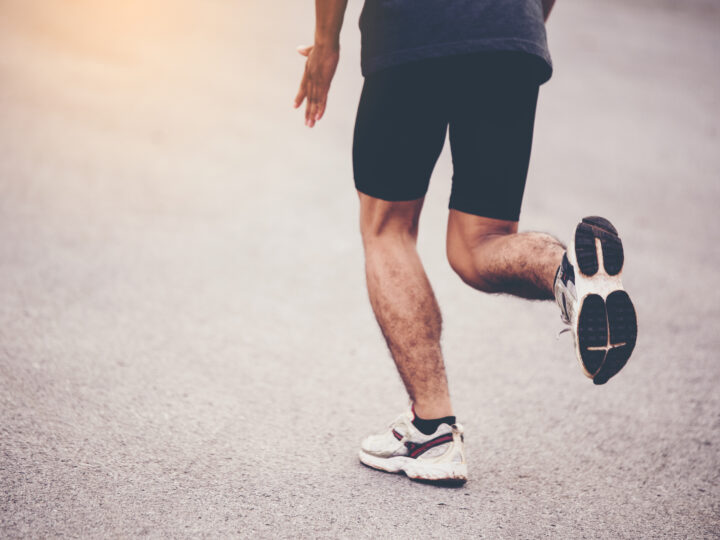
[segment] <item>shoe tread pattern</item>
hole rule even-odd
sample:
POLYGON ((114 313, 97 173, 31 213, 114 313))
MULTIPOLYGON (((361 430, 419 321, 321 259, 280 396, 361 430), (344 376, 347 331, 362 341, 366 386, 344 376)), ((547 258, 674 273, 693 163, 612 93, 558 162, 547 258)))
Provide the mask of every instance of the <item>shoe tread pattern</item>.
POLYGON ((627 293, 622 290, 611 292, 605 301, 609 331, 609 338, 610 344, 615 346, 609 349, 605 360, 600 369, 592 381, 597 385, 603 384, 620 371, 626 364, 635 347, 637 335, 637 320, 634 307, 627 293))
POLYGON ((591 216, 583 219, 576 229, 575 234, 575 254, 580 271, 587 276, 594 276, 599 270, 599 261, 595 240, 599 238, 602 248, 604 269, 607 274, 613 276, 617 275, 622 269, 624 258, 622 243, 614 226, 607 219, 596 216, 591 216))
POLYGON ((602 297, 596 294, 590 294, 583 301, 578 320, 578 337, 581 357, 584 368, 590 376, 594 376, 600 371, 606 356, 606 350, 594 350, 590 348, 606 347, 608 340, 608 334, 607 317, 605 303, 602 297))

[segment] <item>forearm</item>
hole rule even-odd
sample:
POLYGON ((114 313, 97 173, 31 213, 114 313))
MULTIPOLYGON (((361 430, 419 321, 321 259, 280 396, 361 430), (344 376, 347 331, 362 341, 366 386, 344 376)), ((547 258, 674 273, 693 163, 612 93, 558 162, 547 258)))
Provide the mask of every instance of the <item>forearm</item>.
POLYGON ((544 17, 544 19, 546 22, 554 5, 555 1, 556 0, 542 0, 543 11, 544 17))
POLYGON ((339 48, 339 38, 342 25, 347 4, 347 0, 316 0, 316 17, 315 44, 318 46, 328 46, 336 49, 339 48))

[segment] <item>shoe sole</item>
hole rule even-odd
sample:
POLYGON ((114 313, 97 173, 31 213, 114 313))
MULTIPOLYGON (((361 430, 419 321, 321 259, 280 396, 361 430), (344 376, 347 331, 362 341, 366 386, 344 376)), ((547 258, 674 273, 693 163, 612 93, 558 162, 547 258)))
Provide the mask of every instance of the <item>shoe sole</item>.
POLYGON ((614 226, 604 218, 593 216, 584 218, 575 231, 573 255, 576 260, 571 262, 579 272, 576 281, 578 297, 582 299, 577 322, 576 352, 585 373, 597 385, 604 384, 624 367, 633 351, 637 337, 637 320, 635 310, 629 296, 622 288, 621 274, 624 263, 624 253, 622 243, 614 226))
POLYGON ((619 274, 624 264, 624 254, 622 243, 614 226, 607 219, 595 216, 585 217, 575 230, 575 253, 578 267, 582 274, 589 277, 596 275, 600 269, 600 254, 602 258, 604 270, 609 276, 615 276, 619 274), (597 241, 601 246, 601 250, 597 250, 597 241))
POLYGON ((429 463, 421 462, 416 459, 400 456, 388 458, 377 457, 360 450, 358 456, 362 464, 375 469, 390 473, 403 473, 408 477, 414 480, 448 486, 464 484, 467 480, 467 465, 463 463, 429 463))

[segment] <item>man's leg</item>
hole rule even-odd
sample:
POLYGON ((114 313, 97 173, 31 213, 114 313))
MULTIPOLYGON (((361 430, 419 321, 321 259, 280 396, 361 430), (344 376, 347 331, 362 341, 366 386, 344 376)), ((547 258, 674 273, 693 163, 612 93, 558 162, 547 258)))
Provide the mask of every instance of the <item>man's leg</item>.
POLYGON ((448 229, 447 251, 451 265, 465 282, 481 291, 508 293, 527 298, 549 299, 556 295, 563 320, 569 325, 574 337, 576 354, 585 374, 596 384, 604 384, 625 366, 634 348, 637 335, 637 320, 632 302, 623 288, 620 276, 624 257, 621 242, 616 230, 608 220, 596 216, 584 218, 576 229, 573 248, 568 255, 560 242, 545 233, 517 233, 517 222, 497 220, 451 210, 448 229))
POLYGON ((442 319, 438 305, 416 249, 418 225, 423 199, 399 202, 389 202, 359 193, 361 229, 365 253, 367 284, 371 305, 401 377, 419 417, 429 419, 453 415, 440 343, 442 319))
POLYGON ((467 479, 462 426, 455 421, 450 401, 440 342, 442 320, 438 306, 416 250, 418 221, 432 171, 444 144, 448 123, 444 64, 434 61, 410 63, 382 70, 366 77, 358 109, 353 147, 353 165, 355 184, 360 195, 361 225, 366 261, 367 286, 373 310, 413 405, 415 414, 406 411, 397 417, 383 432, 363 438, 358 457, 363 464, 387 472, 404 472, 408 477, 430 481, 461 483, 467 479))
POLYGON ((508 293, 531 299, 553 299, 553 282, 565 249, 558 240, 544 233, 518 233, 518 222, 530 157, 538 92, 538 86, 530 56, 511 53, 496 53, 458 58, 455 74, 453 98, 451 102, 450 139, 454 171, 447 236, 447 253, 451 265, 466 283, 482 291, 508 293))
POLYGON ((479 290, 486 292, 507 293, 531 299, 554 299, 553 287, 556 274, 566 248, 557 239, 545 233, 533 232, 517 233, 518 222, 482 217, 451 209, 448 223, 447 240, 447 254, 451 266, 466 283, 479 290))

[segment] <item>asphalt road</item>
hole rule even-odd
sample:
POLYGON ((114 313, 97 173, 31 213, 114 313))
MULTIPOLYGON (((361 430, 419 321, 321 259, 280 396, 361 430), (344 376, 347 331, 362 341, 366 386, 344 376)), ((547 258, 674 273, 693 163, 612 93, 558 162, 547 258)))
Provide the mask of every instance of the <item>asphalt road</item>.
POLYGON ((578 369, 568 334, 556 339, 561 326, 556 306, 476 293, 456 279, 444 258, 443 243, 451 169, 447 152, 438 163, 422 219, 420 249, 445 314, 444 345, 456 411, 465 427, 471 479, 463 489, 441 489, 363 468, 355 459, 359 439, 389 423, 407 404, 366 299, 350 159, 352 125, 361 83, 357 23, 360 2, 351 2, 327 117, 312 131, 291 107, 303 65, 293 49, 313 36, 312 3, 306 2, 3 0, 0 11, 0 537, 270 537, 707 538, 720 536, 720 320, 718 212, 720 201, 720 10, 714 2, 560 0, 548 28, 556 73, 541 92, 532 162, 520 228, 551 231, 566 241, 578 217, 604 214, 617 224, 626 245, 625 283, 639 310, 640 333, 636 353, 622 375, 597 388, 578 369))

